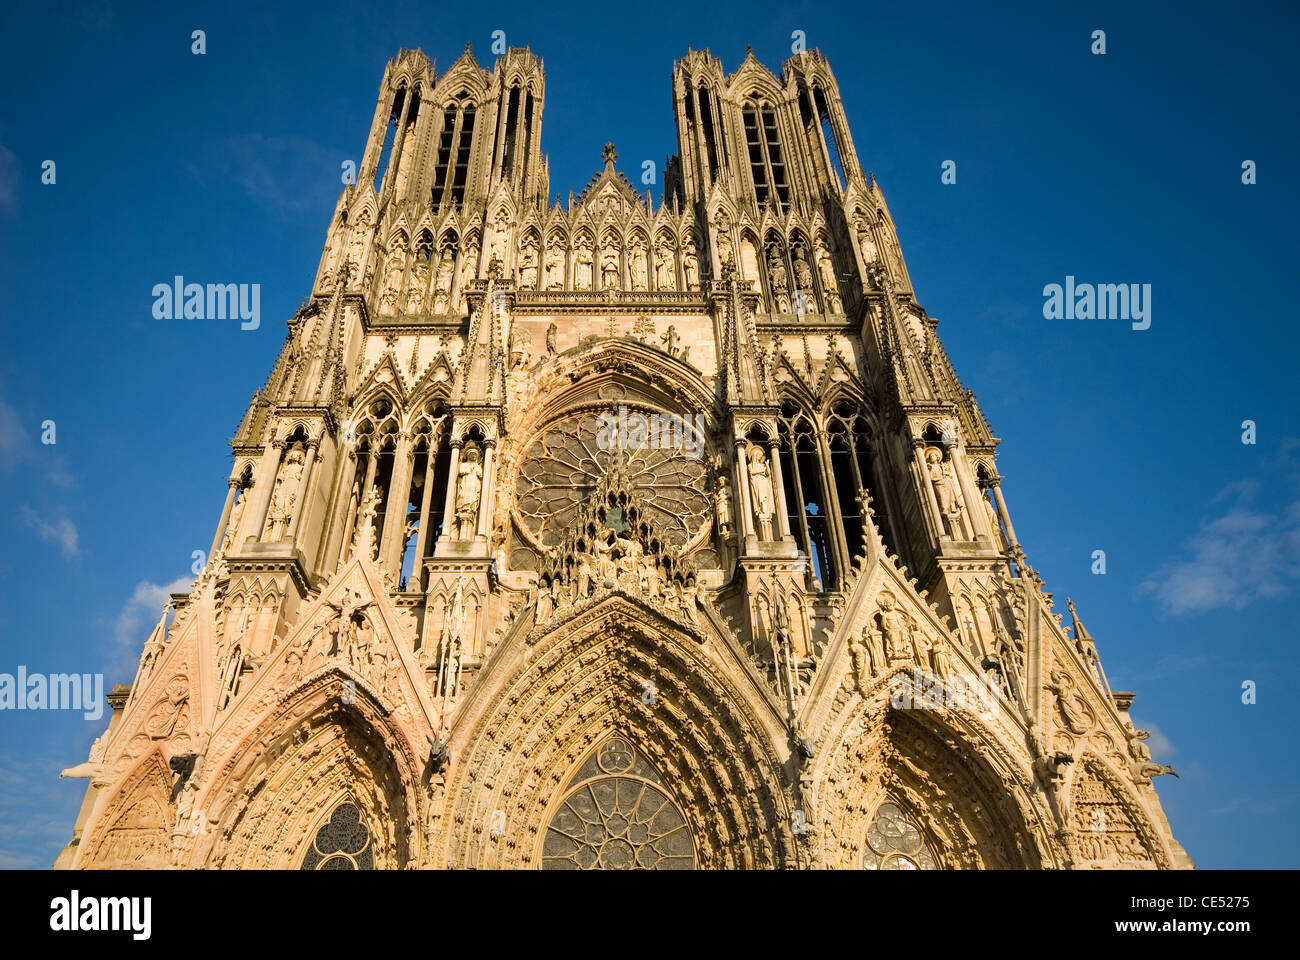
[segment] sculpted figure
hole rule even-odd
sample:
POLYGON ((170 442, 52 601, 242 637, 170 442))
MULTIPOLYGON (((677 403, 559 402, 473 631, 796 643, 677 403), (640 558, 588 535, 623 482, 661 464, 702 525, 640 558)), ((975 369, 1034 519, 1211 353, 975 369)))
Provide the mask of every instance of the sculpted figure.
POLYGON ((759 520, 769 522, 774 512, 774 496, 769 464, 766 455, 761 447, 756 444, 750 446, 748 467, 754 508, 759 520))
POLYGON ((428 287, 430 266, 419 257, 411 272, 408 284, 405 311, 408 315, 418 314, 423 310, 425 294, 428 287))
POLYGON ((656 288, 665 291, 676 291, 676 273, 672 247, 666 239, 661 241, 657 250, 656 263, 656 288))
POLYGON ((574 290, 591 290, 593 285, 593 253, 589 247, 581 246, 575 251, 575 267, 574 290))
POLYGON ((466 293, 470 283, 476 276, 480 249, 476 237, 471 237, 465 246, 462 262, 460 284, 457 299, 459 309, 463 309, 466 302, 466 293))
POLYGON ((639 239, 634 239, 630 252, 630 262, 631 284, 633 290, 642 291, 648 288, 648 278, 646 262, 646 250, 639 239))
POLYGON ((823 241, 819 241, 816 252, 816 258, 828 312, 839 314, 842 310, 842 302, 840 297, 832 259, 823 241))
POLYGON ((476 525, 477 515, 482 488, 483 472, 477 445, 468 442, 465 447, 458 470, 455 507, 459 539, 466 539, 472 536, 476 525))
POLYGON ((520 254, 520 289, 532 289, 537 286, 538 256, 536 244, 531 235, 524 242, 520 254))
POLYGON ((700 287, 699 264, 697 252, 693 240, 688 239, 684 248, 683 265, 688 290, 696 290, 700 287))
POLYGON ((545 258, 546 280, 546 290, 559 290, 564 288, 564 251, 553 244, 548 247, 545 258))
POLYGON ((596 574, 594 558, 587 553, 579 554, 575 584, 577 593, 576 600, 586 599, 591 593, 592 582, 596 574))
POLYGON ((602 256, 601 270, 602 276, 602 288, 607 289, 620 289, 619 270, 619 260, 617 252, 611 248, 606 248, 602 256))
POLYGON ((961 536, 959 523, 962 513, 961 498, 952 471, 951 462, 944 459, 942 452, 936 447, 928 447, 925 452, 928 474, 933 484, 940 511, 949 526, 951 535, 955 538, 961 536))
POLYGON ((557 336, 557 326, 555 322, 551 322, 547 329, 545 339, 547 354, 554 355, 557 351, 556 334, 557 336))
POLYGON ((929 655, 931 670, 938 677, 946 680, 952 673, 951 665, 946 642, 942 637, 936 637, 930 642, 929 655))
POLYGON ((549 620, 553 612, 554 604, 551 580, 544 576, 539 579, 536 589, 535 612, 535 622, 544 623, 549 620))
POLYGON ((915 659, 911 639, 911 625, 907 616, 895 606, 896 600, 892 593, 883 590, 877 597, 879 609, 877 617, 886 659, 891 662, 902 659, 915 659))
POLYGON ((303 469, 304 455, 301 447, 296 445, 287 454, 284 463, 276 480, 268 512, 268 521, 266 539, 271 542, 277 542, 284 537, 294 509, 299 483, 303 469))
POLYGON ((868 631, 864 630, 860 636, 852 640, 850 644, 850 655, 856 684, 860 692, 865 692, 869 684, 869 678, 876 676, 878 669, 875 656, 873 639, 868 631))
POLYGON ((381 312, 394 313, 405 268, 404 258, 396 240, 389 252, 387 260, 384 288, 381 297, 381 312))
POLYGON ((776 311, 787 313, 791 310, 788 292, 787 274, 783 260, 774 247, 769 253, 768 268, 769 280, 776 311))
POLYGON ((796 244, 794 248, 794 256, 793 265, 795 273, 796 287, 807 292, 813 291, 813 277, 811 269, 805 258, 805 254, 802 244, 796 244))
POLYGON ((433 311, 437 313, 446 313, 450 305, 450 294, 454 273, 454 255, 450 247, 444 247, 440 253, 435 273, 433 311))
POLYGON ((729 534, 731 526, 731 505, 728 479, 725 474, 719 474, 717 481, 717 489, 715 505, 718 529, 719 533, 724 536, 729 534))
POLYGON ((859 245, 862 252, 863 259, 866 264, 872 264, 878 260, 878 252, 871 233, 870 227, 865 217, 859 217, 856 222, 856 229, 859 245))

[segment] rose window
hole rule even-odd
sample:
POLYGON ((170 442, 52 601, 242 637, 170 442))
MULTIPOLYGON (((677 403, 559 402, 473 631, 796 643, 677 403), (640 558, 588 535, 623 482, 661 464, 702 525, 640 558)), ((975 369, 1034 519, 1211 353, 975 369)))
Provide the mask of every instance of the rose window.
POLYGON ((893 801, 881 804, 867 832, 867 848, 864 852, 863 866, 867 869, 894 870, 932 870, 938 868, 935 860, 925 843, 920 830, 893 801))
POLYGON ((594 765, 590 762, 583 768, 590 776, 567 796, 548 827, 542 850, 542 869, 694 869, 695 861, 694 844, 685 818, 663 787, 640 774, 656 776, 636 751, 627 742, 615 737, 598 751, 594 765))

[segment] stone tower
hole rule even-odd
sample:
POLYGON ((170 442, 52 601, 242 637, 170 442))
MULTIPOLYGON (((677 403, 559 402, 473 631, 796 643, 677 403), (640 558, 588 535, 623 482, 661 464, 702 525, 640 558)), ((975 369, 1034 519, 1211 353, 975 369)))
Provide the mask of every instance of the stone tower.
POLYGON ((88 762, 65 772, 91 782, 61 867, 971 868, 1190 867, 1150 784, 1161 773, 1128 715, 1134 695, 1110 690, 1093 641, 1073 610, 1068 630, 1017 541, 996 468, 996 439, 916 298, 882 189, 861 170, 831 67, 817 51, 794 55, 777 77, 749 54, 730 76, 708 52, 690 52, 672 68, 677 141, 657 204, 618 172, 613 145, 582 192, 553 198, 541 142, 544 68, 532 52, 513 48, 486 70, 467 51, 442 75, 422 52, 403 50, 387 65, 357 181, 339 196, 310 293, 232 441, 233 461, 208 564, 189 592, 170 601, 88 762))

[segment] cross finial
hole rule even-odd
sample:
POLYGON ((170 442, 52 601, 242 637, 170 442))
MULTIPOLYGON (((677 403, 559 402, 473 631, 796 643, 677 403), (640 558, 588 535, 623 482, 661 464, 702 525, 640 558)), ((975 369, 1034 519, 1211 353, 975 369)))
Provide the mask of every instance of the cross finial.
POLYGON ((612 165, 618 155, 612 142, 607 142, 604 146, 601 156, 607 165, 612 165))

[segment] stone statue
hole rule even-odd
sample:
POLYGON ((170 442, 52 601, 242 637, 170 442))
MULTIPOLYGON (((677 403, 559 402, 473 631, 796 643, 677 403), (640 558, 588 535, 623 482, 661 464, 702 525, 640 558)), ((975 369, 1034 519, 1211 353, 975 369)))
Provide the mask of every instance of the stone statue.
POLYGON ((925 457, 928 467, 928 475, 933 484, 940 512, 949 527, 950 535, 955 539, 960 538, 961 534, 960 522, 962 514, 961 499, 950 461, 945 460, 940 449, 934 446, 926 448, 925 457))
POLYGON ((603 252, 601 264, 602 284, 603 289, 616 290, 620 288, 619 269, 619 260, 617 252, 612 248, 608 248, 603 252))
POLYGON ((408 315, 418 314, 423 310, 425 294, 428 286, 430 266, 422 260, 417 261, 411 272, 408 284, 405 311, 408 315))
POLYGON ((787 274, 783 261, 774 247, 769 253, 768 268, 769 280, 776 312, 788 313, 790 309, 790 302, 788 292, 787 274))
POLYGON ((730 534, 731 522, 731 505, 728 479, 725 474, 720 474, 717 479, 717 489, 715 497, 715 506, 718 531, 721 536, 725 537, 730 534))
POLYGON ((700 287, 699 264, 697 252, 693 240, 688 239, 684 251, 683 264, 686 280, 686 286, 688 290, 696 290, 700 287))
POLYGON ((936 637, 931 642, 929 648, 929 659, 931 668, 934 675, 945 680, 951 676, 952 669, 946 642, 943 637, 936 637))
POLYGON ((770 527, 775 508, 774 495, 769 463, 761 445, 750 445, 748 457, 748 470, 754 509, 760 524, 763 539, 771 539, 770 527))
POLYGON ((635 240, 629 253, 630 261, 631 285, 633 290, 640 291, 646 290, 648 286, 648 278, 646 262, 646 251, 639 240, 635 240))
POLYGON ((284 463, 276 480, 268 512, 266 540, 270 542, 277 542, 284 538, 289 523, 292 517, 304 464, 304 455, 301 446, 295 445, 287 454, 284 463))
POLYGON ((454 272, 454 255, 450 247, 444 247, 439 256, 439 260, 435 276, 434 313, 445 313, 449 309, 451 288, 454 272))
POLYGON ((877 617, 884 653, 887 661, 891 663, 900 660, 915 660, 915 652, 913 648, 910 619, 900 610, 896 608, 896 600, 893 594, 888 591, 882 591, 877 598, 879 610, 877 617))
POLYGON ((548 355, 555 355, 557 351, 556 337, 557 331, 557 326, 555 322, 551 322, 547 329, 545 337, 546 350, 548 355))
POLYGON ((805 252, 802 244, 795 244, 794 249, 794 255, 793 264, 797 288, 810 294, 813 289, 813 275, 810 267, 805 258, 805 252))
POLYGON ((352 544, 352 552, 360 555, 369 560, 374 560, 376 545, 376 535, 374 524, 378 506, 382 496, 377 484, 372 486, 363 499, 359 508, 352 544))
POLYGON ((469 285, 476 277, 480 247, 475 236, 471 236, 465 247, 462 260, 460 284, 457 299, 459 308, 463 309, 466 302, 466 296, 469 285))
POLYGON ((565 256, 564 251, 554 244, 548 247, 545 257, 546 285, 546 290, 559 290, 564 288, 564 265, 565 256))
POLYGON ((854 678, 859 691, 865 693, 870 683, 870 677, 876 676, 878 669, 873 648, 873 639, 868 632, 864 631, 862 636, 850 640, 850 655, 854 678))
POLYGON ((574 290, 591 290, 593 285, 593 253, 589 247, 579 246, 575 253, 575 267, 574 290))
POLYGON ((458 526, 458 539, 469 539, 474 534, 482 488, 483 473, 478 446, 469 442, 464 449, 458 470, 457 484, 455 500, 455 514, 458 526))
POLYGON ((536 586, 535 611, 535 622, 540 624, 549 620, 553 612, 554 604, 551 581, 545 576, 541 576, 536 586))
POLYGON ((859 217, 856 222, 856 231, 864 262, 869 265, 877 261, 878 257, 877 248, 873 240, 870 227, 865 217, 859 217))
POLYGON ((826 302, 826 311, 832 313, 842 313, 842 302, 840 297, 832 259, 829 252, 823 242, 819 241, 816 251, 816 258, 823 291, 826 302))
POLYGON ((656 263, 656 286, 657 290, 676 291, 676 281, 673 251, 669 243, 665 238, 660 244, 657 250, 656 263))
POLYGON ((381 297, 380 312, 388 314, 395 312, 396 306, 405 268, 404 258, 396 240, 389 251, 386 268, 384 287, 381 297))
POLYGON ((677 356, 677 345, 680 341, 680 337, 676 330, 674 325, 670 325, 660 337, 661 342, 666 352, 673 356, 677 356))
POLYGON ((519 285, 521 289, 532 289, 537 286, 538 272, 538 253, 535 241, 530 234, 525 240, 520 251, 519 285))

